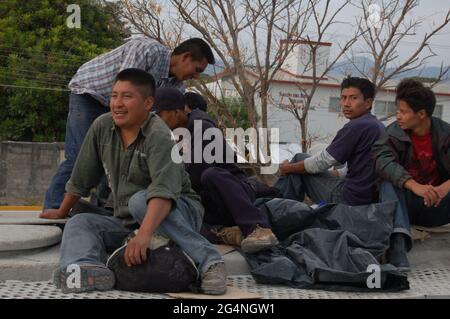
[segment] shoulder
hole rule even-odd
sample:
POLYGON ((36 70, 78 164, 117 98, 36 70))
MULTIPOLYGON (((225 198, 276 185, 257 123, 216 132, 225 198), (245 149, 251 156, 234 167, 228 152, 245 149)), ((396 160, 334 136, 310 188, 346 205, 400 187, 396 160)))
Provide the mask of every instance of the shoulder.
POLYGON ((156 145, 164 143, 168 143, 172 144, 176 141, 172 132, 162 119, 157 115, 152 112, 149 116, 151 117, 147 123, 144 128, 144 132, 146 136, 146 144, 151 145, 156 145))
POLYGON ((441 119, 434 117, 432 117, 432 125, 437 127, 440 130, 445 133, 450 134, 450 124, 447 122, 441 119))
POLYGON ((354 136, 358 136, 373 133, 379 134, 384 130, 384 126, 376 117, 371 114, 368 114, 352 120, 347 123, 338 133, 343 134, 350 134, 354 136))
POLYGON ((125 44, 127 46, 131 47, 140 48, 147 51, 166 52, 170 50, 162 44, 155 40, 149 38, 143 37, 136 37, 128 40, 125 44))
POLYGON ((114 126, 113 120, 111 112, 109 112, 101 115, 95 119, 91 126, 94 130, 97 130, 112 129, 114 126))

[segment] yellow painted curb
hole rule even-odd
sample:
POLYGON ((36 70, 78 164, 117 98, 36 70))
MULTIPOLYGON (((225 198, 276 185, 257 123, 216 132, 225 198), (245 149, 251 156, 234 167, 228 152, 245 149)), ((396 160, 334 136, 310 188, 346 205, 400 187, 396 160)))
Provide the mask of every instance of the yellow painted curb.
POLYGON ((0 211, 40 211, 42 210, 42 206, 0 206, 0 211))

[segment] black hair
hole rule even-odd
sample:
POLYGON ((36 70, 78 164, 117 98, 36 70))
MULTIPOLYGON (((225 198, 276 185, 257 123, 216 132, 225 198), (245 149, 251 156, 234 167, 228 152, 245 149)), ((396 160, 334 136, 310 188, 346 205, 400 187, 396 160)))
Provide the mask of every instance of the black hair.
POLYGON ((349 76, 342 81, 341 86, 341 91, 348 88, 353 87, 358 88, 361 92, 363 95, 365 100, 370 99, 368 98, 374 99, 375 95, 375 87, 373 83, 369 80, 364 78, 356 77, 351 77, 349 76))
POLYGON ((209 64, 215 64, 215 60, 214 55, 209 45, 203 40, 199 38, 192 38, 183 42, 174 49, 173 54, 178 55, 188 52, 190 53, 194 61, 200 61, 205 57, 209 64))
POLYGON ((199 94, 194 92, 186 92, 184 96, 185 100, 186 103, 191 110, 193 110, 197 108, 205 112, 207 111, 207 103, 203 97, 199 94))
POLYGON ((131 83, 136 86, 145 98, 150 97, 148 96, 154 97, 155 93, 155 80, 151 74, 141 69, 133 68, 125 69, 118 73, 115 79, 114 84, 118 81, 127 81, 131 83))
POLYGON ((400 82, 397 87, 396 100, 396 104, 400 100, 406 102, 412 110, 416 113, 424 109, 429 117, 431 117, 434 111, 436 103, 436 98, 434 92, 429 88, 424 86, 420 81, 410 78, 409 79, 405 79, 400 82))

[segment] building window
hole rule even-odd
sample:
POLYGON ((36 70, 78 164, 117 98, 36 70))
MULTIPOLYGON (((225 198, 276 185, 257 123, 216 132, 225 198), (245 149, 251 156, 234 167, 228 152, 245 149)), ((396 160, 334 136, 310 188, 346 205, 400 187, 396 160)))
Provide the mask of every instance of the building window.
POLYGON ((375 101, 374 108, 374 114, 377 116, 381 117, 390 116, 394 116, 396 113, 396 106, 395 102, 389 101, 375 101))
POLYGON ((433 114, 434 117, 442 119, 443 107, 443 105, 441 104, 437 104, 435 107, 433 114))
POLYGON ((341 112, 340 98, 336 97, 330 97, 329 106, 329 112, 337 113, 341 112))

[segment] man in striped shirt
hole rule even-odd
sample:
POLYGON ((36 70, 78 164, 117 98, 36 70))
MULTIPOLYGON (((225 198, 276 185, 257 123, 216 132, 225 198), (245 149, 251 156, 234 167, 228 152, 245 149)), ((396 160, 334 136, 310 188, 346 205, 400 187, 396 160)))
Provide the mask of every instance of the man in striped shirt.
POLYGON ((122 70, 130 68, 138 68, 147 71, 154 77, 157 87, 175 87, 184 92, 183 80, 197 79, 208 65, 215 63, 213 52, 206 42, 198 38, 192 38, 182 43, 172 51, 156 41, 145 37, 137 37, 131 39, 121 46, 111 51, 101 55, 82 65, 69 83, 70 94, 69 109, 66 127, 65 154, 65 160, 59 167, 46 193, 43 210, 59 208, 64 196, 65 185, 70 178, 74 164, 87 131, 94 120, 103 113, 109 112, 109 102, 111 95, 111 89, 116 75, 122 70))

